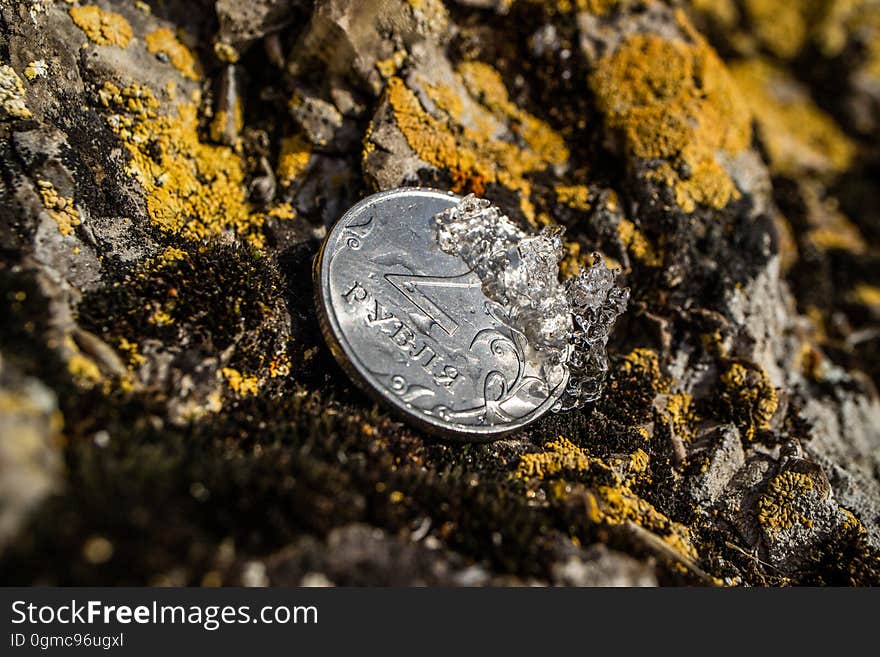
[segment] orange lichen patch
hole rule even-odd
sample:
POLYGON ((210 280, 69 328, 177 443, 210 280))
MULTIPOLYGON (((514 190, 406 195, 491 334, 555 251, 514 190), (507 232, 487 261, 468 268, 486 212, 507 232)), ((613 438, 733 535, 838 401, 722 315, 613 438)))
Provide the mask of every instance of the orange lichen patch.
POLYGON ((806 240, 822 250, 836 250, 849 251, 855 253, 864 253, 868 247, 858 228, 848 219, 836 212, 836 218, 833 223, 809 230, 806 234, 806 240))
POLYGON ((666 39, 656 35, 640 34, 629 36, 615 52, 600 59, 590 81, 607 124, 623 136, 626 150, 631 157, 662 160, 651 176, 674 189, 677 204, 686 212, 693 212, 698 204, 720 208, 740 195, 718 154, 735 155, 748 147, 751 139, 751 116, 747 106, 718 56, 680 15, 679 19, 692 42, 666 39))
POLYGON ((21 79, 13 68, 5 64, 0 64, 0 119, 13 118, 29 118, 33 115, 26 105, 26 98, 23 83, 21 79))
POLYGON ((754 440, 757 430, 766 430, 770 428, 770 421, 778 407, 778 396, 765 371, 757 366, 749 368, 738 362, 734 362, 720 375, 723 388, 722 395, 736 417, 746 440, 754 440))
POLYGON ((745 0, 743 5, 751 30, 762 47, 778 58, 791 59, 801 53, 807 44, 812 44, 827 58, 835 57, 842 52, 851 33, 865 33, 865 27, 880 20, 880 12, 875 0, 802 0, 782 3, 775 0, 745 0))
POLYGON ((147 318, 149 323, 158 326, 165 326, 173 324, 174 321, 172 316, 165 309, 157 309, 147 318))
POLYGON ((690 0, 686 3, 694 12, 707 17, 714 23, 724 28, 731 29, 739 22, 739 11, 735 0, 690 0))
POLYGON ((102 378, 100 370, 96 364, 90 359, 79 353, 75 353, 68 358, 68 370, 78 384, 89 388, 101 382, 102 378))
POLYGON ((289 356, 286 352, 282 352, 271 360, 268 367, 269 371, 269 377, 274 378, 286 376, 290 374, 291 370, 291 364, 289 356))
POLYGON ((761 59, 750 59, 732 65, 731 72, 743 94, 753 109, 769 156, 771 169, 775 172, 790 175, 805 172, 833 173, 846 170, 855 154, 855 145, 836 124, 833 119, 813 103, 807 90, 784 71, 761 59))
POLYGON ((386 93, 398 125, 408 144, 421 159, 451 174, 454 189, 458 191, 466 189, 481 192, 488 183, 497 183, 519 192, 521 210, 529 221, 534 221, 534 209, 529 199, 532 190, 527 175, 568 162, 568 151, 561 137, 544 122, 522 110, 510 101, 500 74, 485 63, 468 62, 461 66, 456 76, 456 88, 446 83, 423 80, 417 81, 434 105, 433 114, 425 109, 416 94, 398 76, 388 79, 386 93), (520 138, 523 146, 505 140, 497 134, 505 125, 520 138), (461 96, 468 93, 474 99, 467 102, 461 96))
POLYGON ((153 54, 163 53, 184 78, 196 81, 201 78, 201 67, 198 61, 190 49, 178 39, 174 32, 168 28, 159 28, 147 34, 144 40, 148 51, 153 54))
POLYGON ((245 397, 253 395, 257 393, 259 389, 259 379, 254 376, 245 375, 235 369, 226 367, 221 369, 221 373, 226 380, 229 386, 238 396, 245 397))
POLYGON ((812 526, 812 521, 799 510, 800 506, 799 502, 804 495, 809 494, 815 487, 814 481, 806 474, 792 471, 785 471, 776 476, 770 481, 764 494, 759 498, 757 506, 759 523, 766 528, 777 529, 787 529, 799 524, 806 526, 812 526))
POLYGON ((756 35, 763 45, 775 55, 781 58, 790 58, 797 54, 803 46, 808 36, 808 25, 804 10, 805 2, 779 2, 775 0, 744 0, 744 8, 756 35))
POLYGON ((311 144, 302 136, 297 134, 286 138, 282 140, 276 172, 277 182, 283 186, 289 186, 306 172, 311 158, 311 144))
POLYGON ((205 143, 199 140, 197 107, 190 103, 179 103, 176 116, 158 114, 159 103, 149 88, 136 84, 122 89, 107 81, 98 94, 102 104, 119 112, 108 117, 111 128, 124 142, 131 157, 128 170, 143 186, 146 192, 148 213, 152 224, 167 232, 196 240, 233 231, 260 249, 264 240, 262 231, 265 215, 259 212, 253 212, 248 202, 244 163, 231 147, 205 143))
POLYGON ((630 468, 632 472, 642 474, 648 471, 650 466, 650 455, 639 447, 630 456, 630 468))
POLYGON ((635 259, 647 266, 660 266, 662 263, 662 258, 658 255, 653 246, 644 234, 635 225, 632 221, 624 219, 619 222, 617 228, 618 235, 623 245, 635 259))
POLYGON ((74 206, 73 198, 61 196, 50 181, 38 180, 37 184, 44 206, 50 216, 55 222, 61 235, 65 237, 71 235, 81 222, 78 210, 74 206))
POLYGON ((167 266, 182 260, 187 257, 187 253, 179 248, 172 247, 168 247, 159 255, 158 260, 159 266, 167 266))
MULTIPOLYGON (((528 0, 529 4, 539 5, 545 8, 545 10, 552 14, 558 13, 563 14, 585 11, 597 15, 602 15, 606 14, 619 5, 624 0, 528 0)), ((509 0, 511 5, 515 0, 509 0)))
POLYGON ((93 5, 70 8, 69 14, 74 22, 87 36, 93 42, 100 45, 114 45, 123 48, 127 47, 132 37, 132 30, 130 24, 124 17, 117 13, 105 11, 93 5))
POLYGON ((593 263, 590 254, 584 252, 581 247, 580 243, 568 241, 564 242, 565 254, 563 259, 560 263, 560 272, 562 280, 566 280, 578 274, 580 269, 593 263))
POLYGON ((216 112, 209 126, 209 134, 213 142, 230 145, 235 145, 244 126, 244 117, 242 104, 239 102, 235 102, 229 111, 224 110, 220 110, 216 112))
POLYGON ((796 237, 789 221, 780 211, 774 211, 772 217, 774 226, 777 232, 778 238, 778 248, 781 267, 783 272, 787 272, 798 260, 799 254, 796 237))
POLYGON ((406 58, 406 51, 402 50, 398 50, 388 59, 377 61, 375 65, 381 76, 386 79, 394 76, 402 65, 406 58))
POLYGON ((570 186, 559 186, 555 188, 556 200, 560 203, 565 205, 573 209, 584 211, 589 211, 591 208, 589 188, 585 185, 574 185, 570 186))
POLYGON ((125 338, 120 338, 118 345, 119 350, 128 355, 128 365, 129 369, 133 369, 141 365, 146 362, 146 358, 139 353, 138 345, 129 341, 125 338))
POLYGON ((266 214, 266 216, 282 220, 288 220, 296 217, 296 212, 290 203, 281 203, 271 208, 266 214))
POLYGON ((508 93, 499 72, 488 64, 482 62, 472 61, 460 64, 458 71, 468 91, 497 117, 511 121, 513 131, 529 146, 521 153, 529 161, 523 166, 527 170, 539 170, 554 164, 563 164, 568 160, 569 152, 562 137, 557 133, 544 121, 522 110, 509 100, 508 93))
POLYGON ((671 379, 662 373, 658 354, 653 350, 645 348, 636 348, 625 356, 620 366, 621 375, 636 378, 647 382, 653 390, 661 394, 669 393, 671 379))
POLYGON ((685 526, 670 520, 667 516, 660 512, 651 504, 636 494, 628 486, 620 485, 618 486, 597 486, 588 498, 587 513, 592 522, 613 525, 619 525, 628 522, 633 522, 660 536, 662 540, 684 557, 696 560, 699 556, 694 545, 690 530, 685 526))
POLYGON ((223 62, 229 64, 233 64, 238 62, 240 58, 240 54, 236 48, 230 44, 220 41, 214 43, 213 50, 218 59, 223 62))
POLYGON ((574 473, 588 471, 591 465, 602 464, 599 460, 589 456, 587 452, 564 437, 560 435, 557 440, 548 442, 544 446, 547 451, 527 454, 520 457, 515 476, 520 479, 545 478, 554 476, 564 472, 570 472, 574 473))
POLYGON ((855 286, 848 295, 854 302, 869 306, 880 307, 880 287, 863 283, 855 286))
MULTIPOLYGON (((602 484, 590 489, 587 495, 587 513, 591 521, 598 524, 618 525, 631 521, 657 534, 681 554, 694 559, 697 555, 687 527, 671 521, 648 502, 635 493, 616 470, 603 460, 593 456, 564 437, 560 436, 544 445, 545 451, 521 456, 514 475, 518 479, 533 483, 537 481, 550 483, 549 491, 553 499, 566 499, 570 489, 565 480, 581 479, 590 475, 600 475, 605 481, 610 480, 612 485, 602 484)), ((627 469, 631 474, 642 474, 649 469, 649 455, 638 448, 630 457, 627 469)))
POLYGON ((692 395, 682 392, 668 395, 665 406, 660 415, 661 421, 665 422, 677 436, 686 442, 693 440, 695 433, 694 426, 698 418, 692 407, 692 395))

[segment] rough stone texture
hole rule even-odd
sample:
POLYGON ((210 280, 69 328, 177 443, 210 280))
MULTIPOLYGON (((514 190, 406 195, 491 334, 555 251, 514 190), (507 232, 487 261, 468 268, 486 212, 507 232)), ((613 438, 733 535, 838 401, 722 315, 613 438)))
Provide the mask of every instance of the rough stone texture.
POLYGON ((608 1, 422 1, 74 2, 0 0, 0 439, 0 486, 3 492, 0 568, 5 583, 98 584, 786 585, 791 584, 880 584, 880 302, 878 158, 880 10, 873 0, 819 3, 608 1), (476 446, 446 444, 412 430, 351 386, 323 344, 312 307, 311 261, 327 228, 356 200, 375 190, 412 183, 485 195, 523 226, 565 225, 568 276, 595 250, 620 267, 633 298, 609 345, 611 371, 604 397, 583 410, 552 416, 502 442, 476 446))

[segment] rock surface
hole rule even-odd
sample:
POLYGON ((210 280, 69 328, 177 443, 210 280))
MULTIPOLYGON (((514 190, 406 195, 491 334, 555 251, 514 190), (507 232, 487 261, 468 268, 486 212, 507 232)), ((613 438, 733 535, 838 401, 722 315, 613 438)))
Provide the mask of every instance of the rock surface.
POLYGON ((387 584, 718 585, 880 584, 880 295, 878 154, 880 10, 873 1, 805 3, 620 0, 447 2, 432 0, 189 2, 0 0, 0 442, 0 569, 5 583, 281 585, 387 584), (487 445, 446 444, 413 431, 353 387, 323 344, 312 307, 311 261, 325 232, 350 204, 372 191, 413 183, 477 193, 501 205, 521 226, 565 225, 568 276, 595 250, 620 267, 633 299, 609 346, 611 370, 603 399, 585 409, 549 417, 506 440, 487 445))

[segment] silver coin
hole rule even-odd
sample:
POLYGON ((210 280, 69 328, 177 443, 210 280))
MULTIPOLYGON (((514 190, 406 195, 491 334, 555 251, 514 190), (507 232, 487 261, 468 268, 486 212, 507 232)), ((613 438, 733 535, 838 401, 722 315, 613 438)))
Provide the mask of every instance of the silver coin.
POLYGON ((329 232, 315 263, 316 299, 323 332, 334 356, 356 382, 421 428, 460 440, 487 441, 524 426, 548 412, 565 389, 569 373, 565 367, 540 367, 524 335, 512 327, 503 309, 482 292, 480 280, 460 258, 443 252, 437 244, 434 216, 461 200, 453 194, 424 188, 404 188, 374 194, 352 207, 329 232))

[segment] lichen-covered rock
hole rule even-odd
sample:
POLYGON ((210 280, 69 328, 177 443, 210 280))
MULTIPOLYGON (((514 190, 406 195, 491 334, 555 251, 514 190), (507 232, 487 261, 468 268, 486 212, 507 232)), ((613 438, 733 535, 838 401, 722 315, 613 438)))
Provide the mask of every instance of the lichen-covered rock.
POLYGON ((633 0, 298 2, 164 2, 160 12, 141 2, 3 2, 0 6, 0 338, 8 408, 0 422, 15 422, 17 439, 4 430, 0 479, 14 504, 4 507, 1 569, 6 583, 129 584, 755 585, 880 583, 880 332, 878 244, 876 3, 871 0, 806 3, 633 0), (311 264, 322 236, 350 205, 370 191, 413 183, 487 196, 521 225, 566 227, 565 278, 598 252, 620 271, 633 296, 611 342, 609 382, 601 399, 584 409, 548 417, 505 440, 486 445, 447 444, 410 429, 355 390, 325 348, 312 306, 311 264), (7 464, 32 464, 24 481, 7 464))

